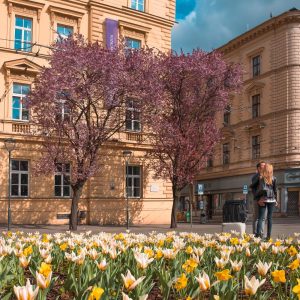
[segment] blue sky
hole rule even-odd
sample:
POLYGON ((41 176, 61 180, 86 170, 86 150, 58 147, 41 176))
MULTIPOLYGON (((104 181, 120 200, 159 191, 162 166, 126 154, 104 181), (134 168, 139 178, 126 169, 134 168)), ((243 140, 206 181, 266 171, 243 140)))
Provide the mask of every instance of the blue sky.
POLYGON ((181 50, 188 52, 195 48, 200 48, 209 51, 222 45, 239 35, 270 18, 270 13, 275 16, 294 7, 300 9, 300 0, 177 0, 176 18, 178 22, 173 29, 172 38, 172 48, 177 51, 181 50))

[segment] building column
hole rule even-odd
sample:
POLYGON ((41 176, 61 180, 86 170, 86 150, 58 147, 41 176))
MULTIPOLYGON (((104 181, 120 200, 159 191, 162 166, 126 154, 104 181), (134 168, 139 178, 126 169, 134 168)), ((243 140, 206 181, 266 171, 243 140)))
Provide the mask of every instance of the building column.
POLYGON ((282 187, 281 190, 281 196, 280 194, 281 202, 281 213, 286 215, 287 214, 287 210, 288 194, 288 189, 286 187, 282 187))

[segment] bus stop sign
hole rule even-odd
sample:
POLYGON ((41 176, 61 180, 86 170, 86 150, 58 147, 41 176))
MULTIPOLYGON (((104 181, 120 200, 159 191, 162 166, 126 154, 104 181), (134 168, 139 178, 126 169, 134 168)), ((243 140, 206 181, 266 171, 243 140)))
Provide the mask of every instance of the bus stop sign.
POLYGON ((198 191, 198 195, 203 195, 204 193, 204 184, 198 184, 197 188, 198 187, 197 189, 198 191))
POLYGON ((248 194, 248 185, 243 185, 243 194, 246 195, 248 194))

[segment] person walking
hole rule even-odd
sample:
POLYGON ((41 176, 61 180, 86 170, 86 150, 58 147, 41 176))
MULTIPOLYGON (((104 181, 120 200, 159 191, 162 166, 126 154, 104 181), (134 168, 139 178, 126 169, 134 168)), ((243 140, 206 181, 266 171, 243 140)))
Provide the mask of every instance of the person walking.
MULTIPOLYGON (((253 234, 257 234, 258 214, 259 208, 257 195, 257 191, 259 182, 259 178, 263 169, 264 169, 266 163, 263 160, 256 165, 257 171, 256 169, 256 173, 252 178, 252 182, 250 186, 253 196, 253 220, 252 224, 253 230, 253 234)), ((265 225, 265 215, 262 222, 262 225, 260 235, 263 236, 264 229, 265 225)))
POLYGON ((257 195, 259 208, 258 209, 258 222, 256 236, 258 237, 262 237, 261 231, 262 227, 263 220, 265 216, 267 210, 267 240, 271 239, 272 225, 272 217, 274 209, 277 204, 277 181, 273 174, 273 166, 270 164, 266 164, 262 170, 261 174, 258 178, 258 184, 257 195))

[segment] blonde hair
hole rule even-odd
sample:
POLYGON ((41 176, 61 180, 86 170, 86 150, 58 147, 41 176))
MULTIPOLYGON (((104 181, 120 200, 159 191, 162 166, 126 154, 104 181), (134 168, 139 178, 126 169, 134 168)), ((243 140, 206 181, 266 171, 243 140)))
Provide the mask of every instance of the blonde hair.
POLYGON ((267 163, 263 169, 261 174, 264 180, 267 184, 271 185, 273 181, 273 167, 272 165, 267 163))

